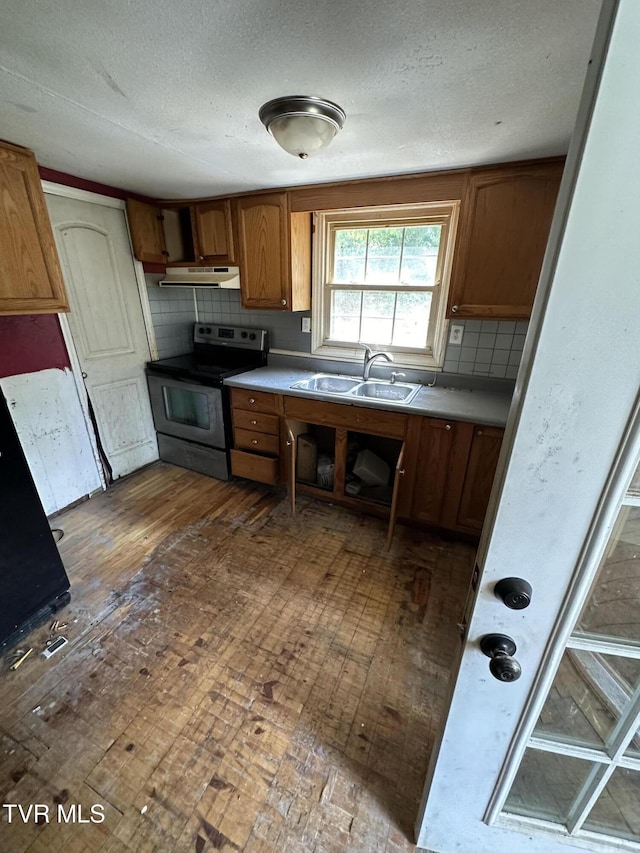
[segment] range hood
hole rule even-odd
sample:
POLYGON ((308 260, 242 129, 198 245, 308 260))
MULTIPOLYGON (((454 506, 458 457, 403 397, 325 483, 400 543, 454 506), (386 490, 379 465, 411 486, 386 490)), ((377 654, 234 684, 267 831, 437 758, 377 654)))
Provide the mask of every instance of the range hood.
POLYGON ((233 266, 213 266, 211 267, 177 267, 169 268, 165 277, 158 282, 160 287, 203 288, 213 288, 240 289, 239 267, 233 266))

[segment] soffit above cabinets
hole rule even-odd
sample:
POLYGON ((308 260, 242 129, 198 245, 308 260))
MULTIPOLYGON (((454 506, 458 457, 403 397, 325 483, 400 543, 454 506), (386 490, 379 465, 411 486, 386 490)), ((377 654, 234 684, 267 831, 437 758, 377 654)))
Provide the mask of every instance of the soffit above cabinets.
POLYGON ((268 4, 256 0, 174 0, 143 0, 125 5, 114 0, 89 0, 81 6, 70 0, 44 6, 35 0, 5 0, 0 38, 0 137, 31 148, 42 165, 140 193, 165 198, 203 197, 259 189, 525 159, 565 153, 574 121, 601 0, 407 0, 399 5, 385 2, 322 3, 300 0, 268 4), (347 123, 326 151, 301 162, 280 149, 261 124, 257 110, 269 99, 286 94, 313 94, 336 100, 347 112, 347 123))

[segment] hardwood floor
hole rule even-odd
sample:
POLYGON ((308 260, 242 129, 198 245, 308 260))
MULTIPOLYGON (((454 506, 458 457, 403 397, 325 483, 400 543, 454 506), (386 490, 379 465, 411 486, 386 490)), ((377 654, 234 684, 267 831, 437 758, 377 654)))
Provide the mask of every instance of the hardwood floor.
POLYGON ((54 520, 66 532, 60 547, 72 584, 72 602, 59 617, 70 643, 47 662, 39 653, 50 631, 47 625, 27 638, 35 652, 13 673, 2 660, 0 785, 3 804, 48 804, 50 822, 23 822, 14 808, 11 825, 5 807, 0 825, 1 851, 233 851, 408 851, 431 746, 439 725, 452 657, 459 645, 456 630, 473 563, 474 548, 399 527, 391 552, 384 552, 385 523, 303 497, 292 520, 284 494, 243 482, 223 483, 160 462, 54 520), (104 822, 66 823, 56 820, 58 805, 67 813, 77 803, 86 822, 93 804, 104 806, 104 822))

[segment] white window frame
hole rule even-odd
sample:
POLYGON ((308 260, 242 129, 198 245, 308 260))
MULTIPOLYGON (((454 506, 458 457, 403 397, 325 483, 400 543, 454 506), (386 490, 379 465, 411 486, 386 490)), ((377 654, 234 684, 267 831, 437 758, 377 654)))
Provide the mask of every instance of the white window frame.
MULTIPOLYGON (((333 258, 333 231, 337 225, 366 228, 381 225, 400 227, 427 224, 442 224, 440 251, 435 283, 433 287, 428 339, 431 343, 430 348, 419 350, 389 345, 380 345, 380 349, 393 354, 396 365, 418 368, 441 369, 444 361, 448 327, 446 309, 454 247, 459 216, 460 200, 381 206, 321 211, 314 214, 313 274, 312 299, 312 354, 319 357, 345 361, 362 361, 363 347, 331 341, 328 336, 330 325, 330 291, 328 287, 333 258)), ((393 291, 400 289, 390 285, 381 289, 393 291)))

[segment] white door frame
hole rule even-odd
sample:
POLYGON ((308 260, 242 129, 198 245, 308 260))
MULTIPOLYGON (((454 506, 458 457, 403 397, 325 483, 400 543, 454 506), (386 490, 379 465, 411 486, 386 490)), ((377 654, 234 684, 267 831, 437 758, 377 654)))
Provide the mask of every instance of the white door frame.
MULTIPOLYGON (((490 506, 478 554, 481 573, 469 612, 469 637, 453 677, 447 718, 434 749, 416 832, 419 845, 434 850, 487 851, 526 850, 537 853, 574 849, 604 849, 593 839, 544 834, 543 822, 516 820, 525 828, 521 835, 510 829, 516 821, 497 818, 500 804, 516 770, 563 648, 555 645, 567 638, 570 617, 575 615, 610 530, 637 452, 637 427, 631 427, 637 410, 640 300, 640 267, 637 250, 637 196, 640 182, 635 143, 638 127, 637 112, 630 109, 632 84, 639 74, 635 43, 640 21, 635 0, 605 0, 575 131, 568 158, 490 506), (524 674, 516 684, 501 684, 489 676, 488 660, 478 649, 481 636, 493 632, 510 634, 516 640, 524 674), (534 582, 533 604, 525 611, 509 611, 493 594, 493 585, 502 577, 519 575, 534 582), (566 338, 585 359, 574 356, 570 345, 562 358, 558 342, 566 338), (543 528, 550 537, 532 543, 532 532, 543 528), (598 225, 606 225, 599 240, 598 225)), ((605 849, 630 849, 621 838, 605 849)))
MULTIPOLYGON (((124 200, 45 180, 41 180, 41 185, 44 193, 120 210, 124 212, 125 219, 146 335, 152 360, 157 359, 158 353, 151 311, 142 263, 135 258, 128 219, 124 200)), ((107 489, 107 484, 99 451, 94 423, 90 416, 88 395, 82 376, 82 370, 66 313, 58 313, 58 318, 70 361, 74 380, 77 392, 103 489, 107 489)))

